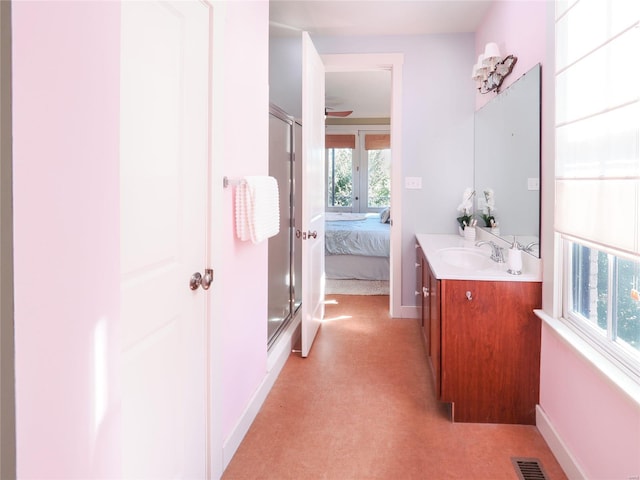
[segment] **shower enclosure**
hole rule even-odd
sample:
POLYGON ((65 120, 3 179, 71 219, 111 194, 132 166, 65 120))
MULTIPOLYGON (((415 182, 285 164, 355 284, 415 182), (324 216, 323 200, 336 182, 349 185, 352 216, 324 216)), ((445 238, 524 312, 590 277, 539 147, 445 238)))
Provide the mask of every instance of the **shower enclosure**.
POLYGON ((269 175, 276 178, 279 187, 280 207, 280 232, 275 236, 268 239, 268 335, 267 342, 269 349, 294 316, 301 304, 301 238, 295 233, 300 231, 296 224, 296 213, 300 212, 302 199, 301 190, 301 168, 295 168, 301 159, 301 154, 296 155, 301 145, 301 124, 297 122, 289 115, 278 107, 272 104, 269 113, 269 175))

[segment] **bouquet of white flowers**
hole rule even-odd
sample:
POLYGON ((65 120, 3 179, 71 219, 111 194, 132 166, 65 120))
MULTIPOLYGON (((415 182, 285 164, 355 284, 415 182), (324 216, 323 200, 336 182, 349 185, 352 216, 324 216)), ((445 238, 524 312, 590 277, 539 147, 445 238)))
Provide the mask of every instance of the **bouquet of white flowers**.
POLYGON ((462 198, 462 202, 457 209, 462 215, 456 218, 461 228, 463 229, 467 226, 471 225, 473 205, 473 198, 476 192, 470 187, 464 190, 462 198))
POLYGON ((493 228, 496 223, 494 215, 495 207, 495 201, 494 192, 491 188, 484 190, 485 204, 482 215, 481 216, 485 223, 485 226, 493 228))

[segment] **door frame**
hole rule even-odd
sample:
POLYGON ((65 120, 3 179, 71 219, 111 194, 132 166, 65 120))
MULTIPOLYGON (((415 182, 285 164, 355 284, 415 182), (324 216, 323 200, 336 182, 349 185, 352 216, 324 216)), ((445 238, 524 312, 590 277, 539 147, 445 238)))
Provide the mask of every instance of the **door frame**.
POLYGON ((392 159, 391 172, 391 202, 392 224, 390 231, 390 293, 389 306, 391 318, 403 317, 401 301, 402 297, 401 283, 402 222, 402 76, 403 54, 328 54, 321 55, 325 68, 325 72, 346 72, 387 70, 391 72, 391 105, 390 126, 392 159))

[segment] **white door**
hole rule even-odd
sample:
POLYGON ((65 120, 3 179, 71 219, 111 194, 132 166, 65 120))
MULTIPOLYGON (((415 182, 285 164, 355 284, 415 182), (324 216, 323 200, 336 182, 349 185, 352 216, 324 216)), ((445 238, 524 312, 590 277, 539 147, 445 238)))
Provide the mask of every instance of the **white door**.
POLYGON ((202 2, 122 2, 121 25, 121 298, 121 366, 123 409, 123 477, 128 478, 206 478, 207 395, 206 370, 207 292, 201 287, 191 290, 190 278, 194 272, 204 273, 206 257, 209 117, 209 52, 210 6, 202 2))
POLYGON ((301 348, 303 357, 307 357, 324 315, 325 270, 324 263, 324 209, 325 186, 324 175, 324 137, 325 133, 324 116, 325 90, 324 86, 325 72, 322 61, 308 34, 303 31, 302 36, 303 67, 302 108, 302 170, 303 174, 302 231, 302 274, 303 278, 302 293, 302 333, 301 348))

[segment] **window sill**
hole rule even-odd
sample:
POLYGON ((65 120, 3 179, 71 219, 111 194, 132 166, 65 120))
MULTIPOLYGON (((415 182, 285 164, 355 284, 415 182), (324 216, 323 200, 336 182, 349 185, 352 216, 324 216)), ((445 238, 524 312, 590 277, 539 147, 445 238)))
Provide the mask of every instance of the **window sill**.
POLYGON ((587 342, 572 329, 562 321, 550 316, 541 310, 534 310, 535 314, 543 321, 562 339, 577 352, 608 380, 615 387, 625 394, 640 408, 640 384, 633 379, 623 371, 613 362, 597 350, 587 342))

